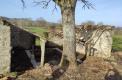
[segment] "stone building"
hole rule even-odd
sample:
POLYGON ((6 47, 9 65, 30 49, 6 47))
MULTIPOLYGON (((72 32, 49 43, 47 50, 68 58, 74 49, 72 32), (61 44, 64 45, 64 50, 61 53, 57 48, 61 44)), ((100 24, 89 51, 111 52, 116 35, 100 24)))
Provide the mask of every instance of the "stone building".
MULTIPOLYGON (((35 39, 39 37, 25 30, 20 28, 13 25, 8 22, 4 21, 6 20, 2 21, 0 19, 0 74, 3 74, 10 71, 12 66, 12 63, 16 61, 12 59, 13 56, 13 54, 16 59, 17 54, 22 55, 20 54, 26 53, 28 57, 33 51, 33 47, 35 44, 35 39), (20 50, 21 51, 16 51, 16 49, 20 50)), ((22 56, 23 58, 26 56, 22 56)), ((32 56, 31 54, 30 59, 32 56)))
POLYGON ((96 25, 98 26, 86 25, 82 27, 81 38, 80 36, 80 41, 84 43, 85 47, 84 45, 85 49, 85 54, 88 56, 95 56, 105 58, 110 58, 111 56, 112 42, 112 31, 111 26, 105 25, 100 26, 96 25))

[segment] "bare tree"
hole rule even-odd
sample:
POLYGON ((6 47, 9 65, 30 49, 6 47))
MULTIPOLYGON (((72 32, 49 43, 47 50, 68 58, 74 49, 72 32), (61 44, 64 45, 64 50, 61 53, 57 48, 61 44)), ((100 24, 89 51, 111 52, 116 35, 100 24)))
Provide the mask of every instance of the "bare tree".
MULTIPOLYGON (((65 59, 66 60, 70 63, 68 64, 75 66, 76 64, 76 47, 75 32, 75 10, 77 1, 81 1, 84 5, 83 4, 83 8, 87 7, 89 9, 90 7, 93 8, 91 3, 88 2, 90 1, 84 0, 42 0, 38 1, 35 1, 33 2, 37 4, 35 5, 43 5, 43 8, 46 8, 49 4, 51 1, 55 2, 54 10, 55 8, 56 10, 56 5, 58 5, 60 7, 61 11, 62 18, 63 34, 63 39, 64 37, 63 42, 63 53, 62 58, 60 63, 60 67, 63 63, 65 59)), ((23 6, 24 5, 24 1, 22 0, 21 1, 23 2, 23 6)))

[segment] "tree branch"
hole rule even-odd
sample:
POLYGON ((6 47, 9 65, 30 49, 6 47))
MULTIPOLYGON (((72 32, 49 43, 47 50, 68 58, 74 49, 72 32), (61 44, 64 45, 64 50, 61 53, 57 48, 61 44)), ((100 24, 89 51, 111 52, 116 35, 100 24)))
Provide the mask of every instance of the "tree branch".
POLYGON ((23 8, 26 8, 25 3, 25 2, 26 1, 22 0, 21 1, 23 5, 23 8))
POLYGON ((91 9, 95 9, 92 4, 93 3, 88 2, 90 1, 84 0, 78 0, 80 1, 84 4, 82 8, 85 9, 87 6, 88 9, 93 8, 91 9))
MULTIPOLYGON (((47 8, 50 2, 53 1, 55 2, 55 7, 54 5, 53 13, 56 9, 57 10, 56 4, 58 4, 60 7, 60 0, 40 0, 36 1, 38 0, 33 0, 33 3, 35 3, 35 5, 42 5, 43 8, 47 8)), ((93 3, 91 3, 87 0, 76 0, 81 2, 85 5, 82 6, 83 9, 87 8, 90 9, 90 8, 95 9, 92 4, 93 3)), ((22 0, 21 1, 23 5, 23 8, 27 7, 25 6, 25 2, 26 1, 22 0)))
POLYGON ((49 4, 51 1, 52 0, 45 1, 47 0, 42 0, 44 1, 33 1, 33 3, 35 3, 37 5, 43 5, 43 8, 47 8, 49 4))
POLYGON ((52 13, 56 10, 57 12, 56 2, 52 13))

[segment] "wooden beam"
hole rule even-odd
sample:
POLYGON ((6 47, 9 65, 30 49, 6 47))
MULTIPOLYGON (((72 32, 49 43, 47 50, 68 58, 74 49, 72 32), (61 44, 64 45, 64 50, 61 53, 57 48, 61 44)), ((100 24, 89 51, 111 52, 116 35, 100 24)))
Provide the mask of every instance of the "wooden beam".
POLYGON ((36 62, 34 54, 30 52, 32 51, 29 50, 25 50, 25 51, 31 62, 34 68, 37 68, 37 62, 36 62))
POLYGON ((40 42, 41 50, 41 62, 40 67, 43 67, 44 63, 45 51, 45 46, 46 40, 44 40, 40 38, 40 42))

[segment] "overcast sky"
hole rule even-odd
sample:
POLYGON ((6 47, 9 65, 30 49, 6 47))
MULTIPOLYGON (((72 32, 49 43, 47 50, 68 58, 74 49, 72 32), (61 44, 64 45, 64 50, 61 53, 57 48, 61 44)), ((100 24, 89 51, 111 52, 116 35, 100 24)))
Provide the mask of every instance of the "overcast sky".
MULTIPOLYGON (((109 24, 118 26, 122 26, 122 0, 88 0, 94 5, 95 9, 96 10, 92 9, 84 9, 86 10, 82 9, 82 5, 83 6, 80 2, 77 3, 76 12, 76 16, 75 14, 76 20, 76 24, 81 24, 81 23, 89 20, 93 21, 97 23, 102 22, 105 24, 109 24)), ((22 4, 20 0, 1 0, 0 5, 0 16, 3 16, 13 18, 30 18, 35 20, 36 19, 40 17, 41 17, 48 21, 53 22, 57 22, 61 21, 61 17, 60 10, 59 8, 53 12, 54 7, 54 3, 52 1, 51 3, 47 9, 44 9, 39 6, 35 6, 34 3, 31 2, 34 0, 25 0, 26 2, 26 7, 23 11, 22 6, 22 4)))

